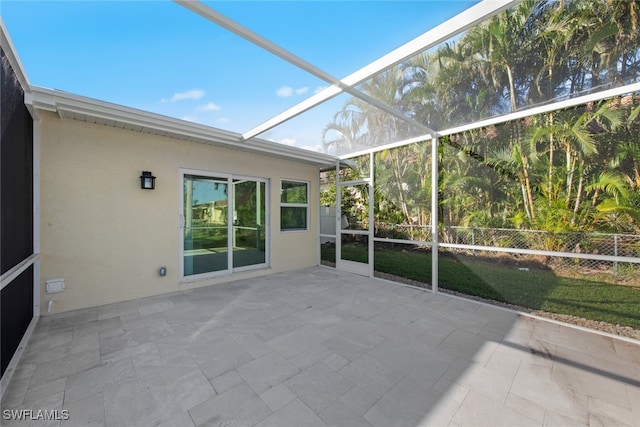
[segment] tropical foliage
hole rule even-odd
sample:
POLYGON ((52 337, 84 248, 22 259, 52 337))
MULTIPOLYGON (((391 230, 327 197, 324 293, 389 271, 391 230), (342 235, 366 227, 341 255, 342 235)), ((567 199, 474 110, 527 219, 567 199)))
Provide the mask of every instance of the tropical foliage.
MULTIPOLYGON (((443 226, 505 227, 551 231, 593 231, 640 234, 640 94, 632 93, 568 109, 530 116, 523 119, 443 137, 439 139, 439 213, 443 226)), ((361 90, 430 128, 439 130, 556 101, 640 81, 640 1, 592 0, 526 0, 514 8, 504 11, 453 40, 420 54, 360 85, 361 90)), ((394 222, 425 229, 430 221, 431 141, 380 151, 375 155, 376 212, 378 222, 394 222)), ((385 144, 413 135, 409 125, 357 100, 349 100, 323 132, 326 151, 339 152, 385 144)))

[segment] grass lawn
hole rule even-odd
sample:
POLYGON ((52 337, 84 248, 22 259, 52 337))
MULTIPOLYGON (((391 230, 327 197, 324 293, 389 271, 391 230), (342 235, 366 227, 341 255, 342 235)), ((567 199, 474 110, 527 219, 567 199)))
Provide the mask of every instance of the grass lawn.
MULTIPOLYGON (((474 259, 468 256, 455 257, 449 254, 439 256, 439 286, 446 289, 533 309, 562 314, 566 314, 609 323, 629 326, 640 329, 640 289, 595 281, 558 277, 552 271, 531 268, 527 271, 521 271, 515 266, 474 259)), ((425 252, 384 249, 375 251, 374 270, 427 283, 431 282, 431 255, 425 252)), ((345 246, 343 250, 343 258, 358 261, 366 261, 367 255, 365 248, 345 246)), ((335 247, 322 246, 322 260, 335 261, 335 247)))

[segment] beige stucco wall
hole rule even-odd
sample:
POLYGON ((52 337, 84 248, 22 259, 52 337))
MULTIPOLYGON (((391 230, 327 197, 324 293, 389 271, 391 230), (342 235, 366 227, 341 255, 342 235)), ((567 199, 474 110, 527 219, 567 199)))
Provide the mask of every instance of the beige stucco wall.
POLYGON ((60 312, 209 285, 232 280, 317 265, 318 255, 318 208, 318 167, 313 165, 250 153, 123 130, 105 126, 61 119, 53 113, 42 113, 40 122, 41 180, 41 314, 46 315, 48 300, 54 300, 52 313, 60 312), (182 193, 180 168, 244 175, 269 179, 271 242, 271 268, 251 271, 213 279, 181 284, 179 274, 181 231, 179 227, 182 193), (310 229, 306 232, 280 232, 279 188, 281 179, 305 180, 310 183, 310 229), (155 191, 141 190, 139 176, 143 170, 150 170, 157 178, 155 191), (66 291, 47 295, 44 288, 45 280, 65 278, 66 291), (162 266, 167 267, 167 276, 160 277, 157 270, 162 266))

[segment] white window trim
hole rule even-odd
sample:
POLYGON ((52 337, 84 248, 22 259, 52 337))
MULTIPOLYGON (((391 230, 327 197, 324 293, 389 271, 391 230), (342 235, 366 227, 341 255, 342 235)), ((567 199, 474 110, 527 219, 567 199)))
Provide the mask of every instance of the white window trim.
POLYGON ((293 233, 308 232, 310 229, 310 223, 309 225, 310 217, 309 202, 310 182, 308 181, 296 179, 286 179, 284 178, 280 180, 280 186, 279 190, 281 196, 283 189, 283 183, 289 183, 306 184, 306 190, 307 202, 303 204, 301 203, 284 203, 281 201, 281 197, 279 198, 280 202, 280 207, 297 207, 306 209, 306 227, 297 229, 282 229, 282 217, 280 217, 280 233, 293 233))

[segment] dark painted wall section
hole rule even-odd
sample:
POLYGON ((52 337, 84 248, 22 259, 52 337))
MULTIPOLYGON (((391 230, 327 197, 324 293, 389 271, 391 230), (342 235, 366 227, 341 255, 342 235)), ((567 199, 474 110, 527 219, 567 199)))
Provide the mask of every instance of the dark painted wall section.
MULTIPOLYGON (((0 194, 1 241, 0 254, 0 269, 2 274, 14 267, 33 254, 33 119, 24 104, 24 91, 4 53, 0 48, 2 66, 0 80, 1 110, 0 194)), ((29 268, 0 292, 1 309, 0 316, 1 374, 3 375, 33 316, 33 268, 29 268)))

